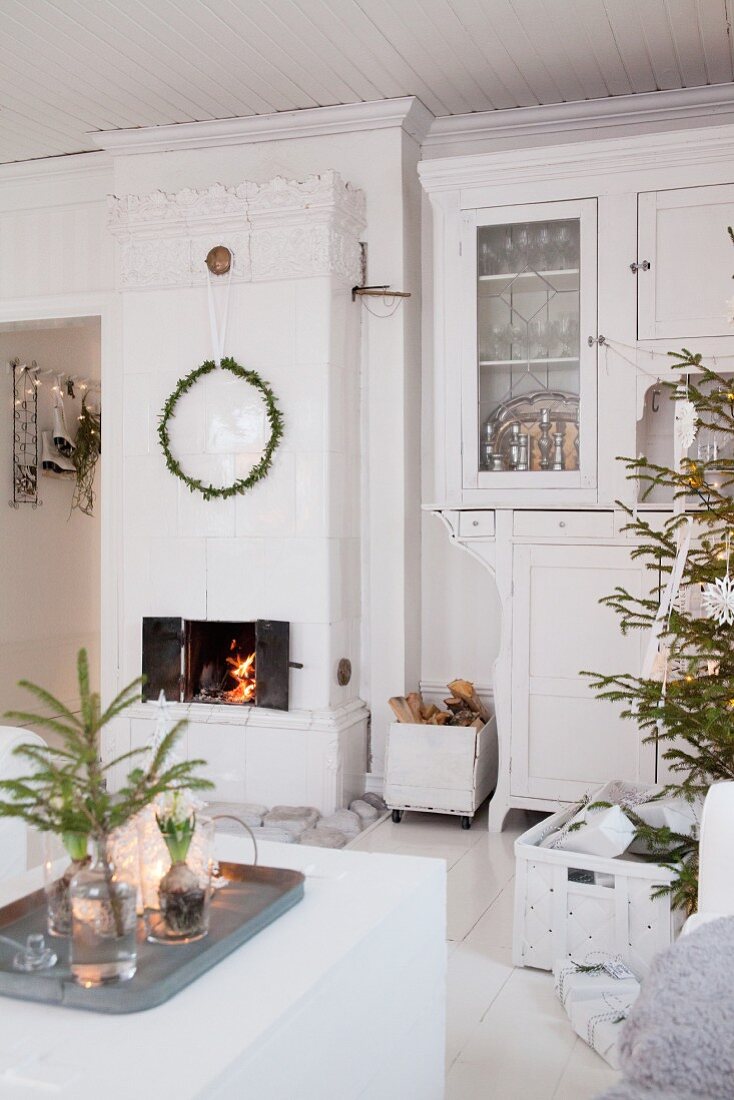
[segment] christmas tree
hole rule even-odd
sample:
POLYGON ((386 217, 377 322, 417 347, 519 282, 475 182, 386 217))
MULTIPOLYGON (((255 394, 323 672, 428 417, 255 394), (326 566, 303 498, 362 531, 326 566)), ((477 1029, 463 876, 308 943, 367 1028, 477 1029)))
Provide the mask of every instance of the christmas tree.
MULTIPOLYGON (((734 527, 734 459, 720 455, 731 454, 734 441, 734 382, 706 365, 701 355, 686 350, 673 354, 682 380, 668 384, 676 403, 675 427, 682 449, 688 450, 696 437, 715 441, 698 448, 698 458, 683 457, 678 469, 650 463, 644 458, 625 460, 630 477, 640 482, 642 502, 657 488, 664 488, 677 505, 662 527, 648 521, 643 513, 619 503, 630 519, 625 529, 639 540, 631 555, 644 561, 650 577, 649 592, 639 597, 620 587, 602 601, 620 616, 622 631, 642 630, 657 638, 655 660, 637 676, 629 674, 607 675, 588 673, 600 698, 623 704, 622 716, 636 723, 647 741, 655 741, 674 778, 661 793, 681 795, 691 802, 703 797, 713 781, 734 779, 734 580, 730 575, 730 544, 734 527)), ((674 904, 691 912, 697 906, 698 838, 647 826, 637 820, 638 834, 657 861, 676 870, 677 878, 669 889, 674 904)))

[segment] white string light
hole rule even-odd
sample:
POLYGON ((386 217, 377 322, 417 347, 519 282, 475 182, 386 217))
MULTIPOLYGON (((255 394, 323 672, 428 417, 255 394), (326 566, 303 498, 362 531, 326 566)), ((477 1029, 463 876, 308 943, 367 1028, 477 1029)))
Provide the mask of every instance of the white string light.
POLYGON ((73 387, 78 387, 82 394, 88 390, 97 392, 101 390, 101 385, 98 380, 63 372, 61 373, 51 368, 45 369, 39 368, 35 360, 30 363, 22 364, 16 362, 17 367, 21 373, 27 371, 32 378, 33 385, 38 388, 44 385, 43 378, 51 378, 56 381, 51 387, 52 392, 62 393, 67 383, 71 382, 73 387))

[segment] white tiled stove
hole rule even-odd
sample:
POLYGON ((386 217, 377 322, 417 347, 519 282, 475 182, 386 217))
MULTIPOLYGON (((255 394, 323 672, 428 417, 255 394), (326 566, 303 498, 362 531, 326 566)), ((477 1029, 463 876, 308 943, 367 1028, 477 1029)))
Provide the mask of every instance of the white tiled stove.
MULTIPOLYGON (((290 672, 290 708, 287 712, 196 703, 174 705, 174 713, 188 716, 187 752, 207 759, 218 799, 311 804, 328 813, 364 789, 368 713, 358 694, 360 620, 359 307, 351 301, 351 287, 359 281, 359 235, 363 227, 363 198, 331 172, 299 183, 277 179, 267 184, 112 199, 110 225, 118 241, 118 280, 123 306, 124 379, 121 683, 141 674, 141 620, 149 615, 226 621, 285 620, 291 623, 290 660, 304 666, 290 672), (178 380, 211 356, 204 259, 213 244, 227 244, 235 255, 225 353, 259 372, 277 394, 286 431, 269 475, 244 496, 206 502, 167 471, 157 437, 159 411, 178 380), (348 686, 336 683, 337 662, 346 656, 356 672, 348 686)), ((244 474, 257 459, 269 433, 263 401, 253 388, 218 370, 200 381, 180 402, 170 426, 172 448, 187 471, 220 485, 244 474)), ((151 704, 140 704, 113 729, 107 752, 146 742, 155 717, 151 704)), ((226 280, 216 281, 215 299, 222 310, 226 280)))

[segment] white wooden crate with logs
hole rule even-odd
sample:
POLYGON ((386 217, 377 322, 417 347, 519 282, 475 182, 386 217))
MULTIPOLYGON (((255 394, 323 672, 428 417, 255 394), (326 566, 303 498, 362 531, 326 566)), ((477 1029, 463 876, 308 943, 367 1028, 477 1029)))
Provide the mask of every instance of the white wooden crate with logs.
MULTIPOLYGON (((496 722, 473 692, 474 713, 470 724, 458 725, 435 719, 446 713, 433 706, 426 707, 417 695, 390 701, 393 711, 403 719, 390 724, 387 743, 384 797, 395 822, 399 822, 405 810, 460 815, 462 828, 469 828, 476 810, 495 789, 497 778, 498 755, 496 722)), ((454 681, 451 688, 468 682, 454 681)))

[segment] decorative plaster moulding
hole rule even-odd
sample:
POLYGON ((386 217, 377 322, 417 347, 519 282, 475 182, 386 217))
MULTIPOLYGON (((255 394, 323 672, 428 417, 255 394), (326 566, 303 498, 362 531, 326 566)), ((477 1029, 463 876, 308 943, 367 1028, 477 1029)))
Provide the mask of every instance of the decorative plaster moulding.
POLYGON ((421 145, 435 117, 418 98, 410 96, 380 101, 321 107, 263 115, 131 129, 91 132, 87 136, 113 156, 207 148, 332 135, 398 127, 406 131, 421 145))
POLYGON ((298 181, 277 177, 263 185, 248 181, 232 186, 217 184, 202 190, 186 188, 172 195, 159 190, 148 194, 109 198, 109 228, 120 242, 119 283, 122 288, 135 288, 196 285, 205 282, 206 273, 203 259, 211 247, 224 243, 234 254, 233 278, 256 281, 332 274, 353 284, 359 280, 360 260, 359 237, 365 225, 363 192, 354 189, 333 170, 298 181))
POLYGON ((424 191, 431 193, 485 185, 490 181, 494 185, 625 173, 631 170, 662 169, 712 162, 731 161, 734 156, 734 123, 702 129, 688 129, 547 146, 439 158, 420 161, 418 169, 424 191))
POLYGON ((519 137, 530 139, 551 133, 598 131, 605 128, 678 122, 684 125, 687 120, 699 119, 708 123, 717 116, 722 116, 721 121, 734 121, 734 84, 723 84, 685 89, 677 89, 562 103, 441 117, 434 119, 422 143, 429 152, 438 146, 448 151, 450 145, 484 144, 519 137))

